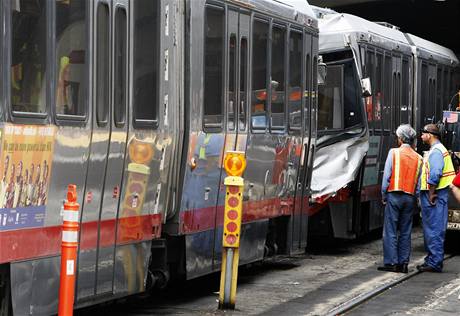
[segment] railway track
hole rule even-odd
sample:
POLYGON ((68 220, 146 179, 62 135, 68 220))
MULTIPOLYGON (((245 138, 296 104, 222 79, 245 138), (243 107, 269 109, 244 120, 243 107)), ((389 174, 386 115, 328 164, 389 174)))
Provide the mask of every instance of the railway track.
MULTIPOLYGON (((399 278, 386 283, 367 292, 361 294, 349 300, 330 310, 327 314, 327 316, 334 316, 343 315, 361 306, 371 300, 375 297, 384 293, 390 290, 396 286, 422 273, 416 269, 415 270, 399 278)), ((458 255, 459 254, 451 254, 446 256, 444 260, 447 261, 458 255)))

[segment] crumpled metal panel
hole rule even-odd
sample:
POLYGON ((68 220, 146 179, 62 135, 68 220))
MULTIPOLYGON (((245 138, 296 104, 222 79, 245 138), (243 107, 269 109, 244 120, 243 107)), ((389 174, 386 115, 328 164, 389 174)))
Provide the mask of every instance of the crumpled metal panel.
POLYGON ((315 153, 311 185, 312 199, 329 194, 333 194, 355 179, 359 171, 363 159, 369 149, 368 136, 367 131, 364 135, 360 134, 355 137, 348 138, 342 141, 337 142, 333 142, 329 145, 321 146, 321 142, 324 144, 329 136, 320 137, 317 142, 319 147, 315 153))

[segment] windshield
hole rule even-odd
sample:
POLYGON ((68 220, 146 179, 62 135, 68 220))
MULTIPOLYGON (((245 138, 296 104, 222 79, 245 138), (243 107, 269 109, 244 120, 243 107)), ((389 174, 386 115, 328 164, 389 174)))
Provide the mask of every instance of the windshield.
POLYGON ((324 85, 319 86, 318 113, 318 131, 335 131, 347 129, 363 124, 362 108, 363 108, 362 100, 360 96, 360 90, 354 65, 353 60, 348 60, 328 65, 326 81, 324 85))

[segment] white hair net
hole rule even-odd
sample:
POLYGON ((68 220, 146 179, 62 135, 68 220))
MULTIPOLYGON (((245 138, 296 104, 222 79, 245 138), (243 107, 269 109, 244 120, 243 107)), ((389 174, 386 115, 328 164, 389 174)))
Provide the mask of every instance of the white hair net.
POLYGON ((416 138, 416 132, 409 124, 405 124, 399 126, 396 131, 396 135, 401 139, 403 143, 408 144, 413 144, 416 138))

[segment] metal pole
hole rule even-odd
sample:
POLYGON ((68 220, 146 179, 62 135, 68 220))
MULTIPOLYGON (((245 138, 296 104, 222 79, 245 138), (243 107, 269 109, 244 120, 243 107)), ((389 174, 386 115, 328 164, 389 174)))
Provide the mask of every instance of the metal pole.
POLYGON ((224 304, 226 305, 230 305, 231 290, 232 284, 232 274, 233 268, 232 270, 233 262, 233 248, 227 248, 227 257, 225 273, 225 281, 224 300, 224 304))

